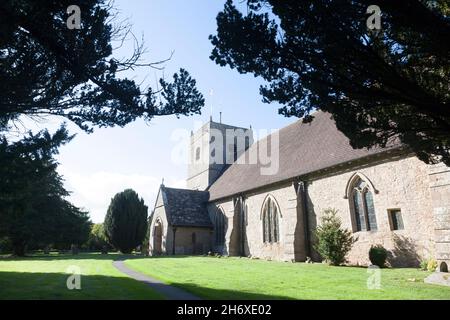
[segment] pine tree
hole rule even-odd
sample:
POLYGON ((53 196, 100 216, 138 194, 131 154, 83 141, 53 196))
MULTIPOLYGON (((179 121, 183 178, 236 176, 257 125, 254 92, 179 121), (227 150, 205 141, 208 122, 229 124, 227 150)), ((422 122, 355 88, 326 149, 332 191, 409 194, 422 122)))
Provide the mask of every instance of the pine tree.
POLYGON ((148 209, 142 198, 139 198, 138 194, 133 189, 128 189, 115 195, 112 199, 105 218, 104 225, 105 234, 111 245, 118 249, 123 253, 127 254, 129 253, 144 241, 147 229, 147 215, 148 209))

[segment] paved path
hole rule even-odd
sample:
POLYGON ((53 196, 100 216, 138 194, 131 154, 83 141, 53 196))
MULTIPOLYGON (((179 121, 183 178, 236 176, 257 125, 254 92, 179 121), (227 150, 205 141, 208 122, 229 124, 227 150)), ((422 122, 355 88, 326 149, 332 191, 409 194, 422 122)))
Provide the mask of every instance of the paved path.
POLYGON ((163 295, 170 300, 200 300, 200 298, 194 295, 183 290, 166 284, 158 280, 143 274, 135 271, 129 268, 125 265, 124 261, 113 261, 113 266, 123 273, 129 276, 134 279, 145 283, 163 295))

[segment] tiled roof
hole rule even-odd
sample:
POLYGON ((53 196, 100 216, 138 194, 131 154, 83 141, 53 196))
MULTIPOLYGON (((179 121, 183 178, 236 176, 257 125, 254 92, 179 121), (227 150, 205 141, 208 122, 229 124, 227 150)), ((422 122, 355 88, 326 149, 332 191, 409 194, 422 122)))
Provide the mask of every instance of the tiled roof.
MULTIPOLYGON (((388 148, 356 149, 352 148, 347 137, 337 129, 336 125, 330 114, 322 112, 316 112, 311 123, 305 124, 300 120, 278 131, 279 135, 279 167, 275 174, 265 175, 261 172, 262 165, 259 156, 256 164, 244 164, 234 163, 209 187, 210 201, 234 195, 268 185, 304 175, 340 164, 374 155, 399 146, 395 145, 388 148)), ((259 147, 265 148, 271 140, 273 135, 269 136, 252 145, 238 160, 251 154, 256 155, 259 147)))
POLYGON ((161 186, 161 190, 168 221, 173 226, 200 227, 212 227, 212 224, 208 214, 206 206, 208 201, 208 192, 204 191, 200 191, 183 189, 168 188, 164 186, 161 186))

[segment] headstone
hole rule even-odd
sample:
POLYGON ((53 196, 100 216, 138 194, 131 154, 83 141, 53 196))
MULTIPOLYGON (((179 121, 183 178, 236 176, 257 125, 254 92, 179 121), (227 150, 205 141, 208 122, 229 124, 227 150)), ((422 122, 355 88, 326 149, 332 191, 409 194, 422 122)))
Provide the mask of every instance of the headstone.
POLYGON ((79 253, 79 251, 78 246, 74 245, 71 245, 71 249, 72 255, 78 255, 79 253))

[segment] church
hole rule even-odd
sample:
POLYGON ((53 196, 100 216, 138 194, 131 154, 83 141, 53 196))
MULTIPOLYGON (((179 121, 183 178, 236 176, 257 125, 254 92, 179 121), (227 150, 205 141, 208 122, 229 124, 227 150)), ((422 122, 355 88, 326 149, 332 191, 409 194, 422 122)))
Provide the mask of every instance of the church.
POLYGON ((372 245, 383 245, 389 252, 388 262, 393 266, 418 266, 421 260, 435 258, 441 271, 447 271, 450 260, 450 168, 442 164, 428 165, 422 162, 402 144, 393 144, 385 148, 353 149, 348 140, 337 128, 330 114, 318 111, 311 123, 304 123, 300 120, 255 142, 252 128, 242 128, 210 121, 191 134, 188 172, 187 189, 176 189, 161 184, 150 220, 150 232, 149 251, 151 255, 192 255, 212 253, 282 261, 320 261, 320 257, 314 249, 314 232, 326 208, 336 209, 344 227, 352 231, 357 240, 347 258, 349 264, 365 266, 369 264, 368 252, 372 245))

